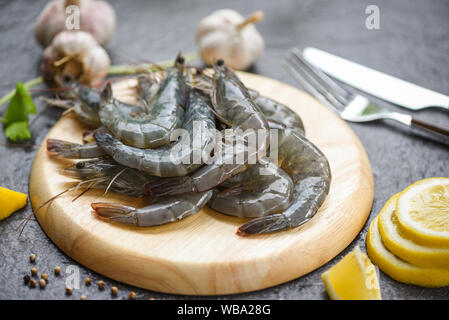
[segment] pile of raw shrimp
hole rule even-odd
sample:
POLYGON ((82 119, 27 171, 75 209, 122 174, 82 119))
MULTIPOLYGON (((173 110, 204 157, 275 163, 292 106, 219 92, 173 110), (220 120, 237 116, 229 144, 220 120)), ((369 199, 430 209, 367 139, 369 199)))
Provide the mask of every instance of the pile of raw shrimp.
POLYGON ((328 161, 322 152, 305 137, 303 124, 299 116, 284 105, 246 88, 234 72, 219 59, 213 66, 213 73, 193 72, 185 65, 182 56, 178 55, 173 66, 165 69, 162 77, 147 73, 137 76, 139 102, 135 105, 126 104, 113 97, 110 85, 101 90, 83 86, 75 86, 67 98, 78 119, 93 129, 91 142, 79 144, 53 139, 47 139, 47 149, 50 156, 82 160, 62 170, 63 174, 78 179, 84 186, 136 197, 147 197, 148 205, 141 208, 115 203, 99 202, 90 204, 97 215, 111 221, 143 227, 167 224, 194 215, 206 206, 226 215, 253 218, 238 228, 237 234, 242 236, 275 232, 300 226, 312 218, 328 194, 331 177, 328 161), (226 134, 230 128, 243 147, 236 152, 226 154, 222 148, 211 148, 224 143, 214 138, 208 133, 214 130, 226 134), (245 132, 258 132, 257 147, 249 148, 245 132), (276 160, 260 151, 269 150, 276 147, 276 160), (184 134, 183 138, 173 139, 173 133, 181 128, 184 134), (199 152, 212 157, 193 157, 199 152), (222 157, 213 157, 219 152, 222 157))

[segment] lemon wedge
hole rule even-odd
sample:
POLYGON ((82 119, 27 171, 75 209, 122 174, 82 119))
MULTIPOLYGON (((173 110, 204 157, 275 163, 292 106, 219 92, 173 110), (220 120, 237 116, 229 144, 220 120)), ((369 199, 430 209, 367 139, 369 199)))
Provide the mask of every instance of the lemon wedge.
POLYGON ((396 209, 396 213, 399 223, 408 236, 416 242, 425 245, 437 247, 449 248, 449 178, 442 178, 438 177, 421 180, 411 185, 403 191, 401 193, 397 201, 396 209))
POLYGON ((22 193, 11 190, 6 188, 0 187, 0 221, 6 218, 16 211, 25 206, 27 201, 27 195, 22 193))
POLYGON ((380 213, 378 222, 380 235, 383 243, 387 249, 400 258, 417 266, 436 268, 445 268, 449 269, 449 249, 431 247, 418 244, 408 237, 399 224, 395 212, 396 202, 398 198, 398 194, 397 194, 390 198, 380 213))
POLYGON ((361 252, 359 247, 357 247, 349 253, 335 265, 324 273, 321 276, 327 292, 329 296, 332 300, 380 300, 381 298, 377 273, 375 268, 366 254, 361 252))
POLYGON ((375 264, 384 272, 392 278, 400 282, 427 287, 441 287, 449 285, 449 270, 443 269, 417 267, 399 258, 386 249, 382 242, 378 226, 378 216, 372 222, 369 229, 366 241, 367 251, 371 261, 375 264))

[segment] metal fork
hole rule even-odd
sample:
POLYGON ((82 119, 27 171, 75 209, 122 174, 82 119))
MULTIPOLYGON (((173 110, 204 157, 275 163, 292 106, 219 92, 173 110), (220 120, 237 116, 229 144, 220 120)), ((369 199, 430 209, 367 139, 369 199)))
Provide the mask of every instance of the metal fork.
POLYGON ((372 102, 364 96, 350 92, 335 82, 320 70, 313 66, 304 59, 299 49, 293 48, 289 52, 286 58, 281 64, 284 69, 307 91, 316 98, 340 115, 343 119, 353 122, 368 122, 383 119, 389 119, 394 120, 411 128, 416 128, 424 131, 445 142, 449 142, 449 129, 438 126, 418 119, 408 114, 391 111, 372 102))

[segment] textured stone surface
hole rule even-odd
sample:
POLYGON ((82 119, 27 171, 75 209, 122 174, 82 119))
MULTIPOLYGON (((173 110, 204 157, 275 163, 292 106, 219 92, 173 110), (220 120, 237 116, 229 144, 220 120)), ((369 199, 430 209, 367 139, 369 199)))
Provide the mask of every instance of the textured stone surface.
MULTIPOLYGON (((448 1, 385 1, 372 0, 368 1, 243 1, 226 1, 226 6, 247 14, 259 8, 267 15, 258 28, 266 40, 266 52, 251 71, 295 85, 293 81, 279 65, 280 59, 291 46, 315 46, 445 94, 449 94, 449 44, 448 1), (380 6, 381 29, 373 32, 365 28, 365 8, 369 3, 380 6)), ((15 231, 22 219, 32 212, 29 203, 25 208, 0 223, 0 299, 78 299, 84 293, 91 299, 111 299, 109 288, 116 284, 120 291, 115 299, 127 299, 127 291, 136 291, 137 298, 176 299, 181 297, 140 290, 102 277, 79 265, 59 250, 48 238, 35 220, 31 220, 21 237, 15 231), (51 275, 46 289, 30 289, 23 285, 22 278, 32 266, 27 260, 31 251, 37 255, 35 266, 51 275), (55 277, 52 270, 57 264, 64 270, 71 265, 79 267, 81 286, 70 297, 63 294, 67 275, 55 277), (106 281, 106 290, 99 291, 95 284, 100 278, 106 281), (89 274, 94 283, 86 288, 83 281, 89 274)), ((173 56, 180 50, 187 52, 195 51, 195 28, 200 18, 224 6, 223 1, 111 1, 118 14, 118 28, 115 38, 107 47, 114 63, 134 63, 164 60, 173 56)), ((350 124, 366 149, 371 162, 375 180, 375 199, 369 221, 376 215, 389 197, 416 180, 434 176, 449 176, 449 147, 410 134, 408 130, 391 123, 380 123, 350 124)), ((33 22, 46 1, 5 1, 0 1, 0 94, 13 88, 16 82, 36 77, 42 50, 35 42, 33 35, 33 22)), ((47 110, 32 126, 33 146, 7 146, 4 137, 0 133, 0 185, 19 191, 28 192, 28 177, 35 152, 49 129, 61 114, 55 110, 47 110)), ((327 299, 320 275, 356 245, 364 248, 367 225, 360 234, 347 249, 325 266, 301 278, 276 287, 256 292, 220 298, 271 299, 327 299)), ((449 288, 429 289, 397 283, 381 272, 381 283, 384 299, 448 299, 449 288)), ((419 116, 435 123, 448 124, 449 114, 436 110, 419 112, 419 116)), ((42 110, 42 105, 37 101, 38 110, 42 110)))

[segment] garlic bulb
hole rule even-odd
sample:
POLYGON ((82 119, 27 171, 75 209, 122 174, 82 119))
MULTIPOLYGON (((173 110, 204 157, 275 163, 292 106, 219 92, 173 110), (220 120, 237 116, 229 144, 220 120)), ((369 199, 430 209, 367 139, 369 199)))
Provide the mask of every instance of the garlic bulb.
POLYGON ((214 12, 210 15, 202 19, 197 30, 197 44, 198 42, 201 57, 206 64, 211 65, 215 59, 223 59, 227 65, 235 69, 242 70, 246 69, 254 63, 259 57, 263 51, 264 47, 264 40, 253 24, 261 20, 264 14, 260 11, 256 12, 246 19, 237 12, 230 9, 223 9, 214 12))
POLYGON ((60 80, 69 78, 88 85, 95 86, 99 85, 108 72, 110 64, 110 60, 108 55, 91 34, 83 31, 61 31, 53 40, 49 46, 45 49, 42 62, 40 68, 42 77, 47 84, 51 86, 58 86, 58 79, 60 80))
POLYGON ((69 30, 70 25, 76 22, 70 19, 79 17, 79 28, 92 34, 100 45, 106 44, 112 37, 114 33, 116 22, 116 17, 114 9, 106 2, 101 0, 53 0, 47 4, 37 19, 35 25, 35 35, 37 40, 41 46, 45 47, 49 45, 54 37, 60 32, 65 30, 69 30), (66 8, 72 5, 78 6, 79 10, 79 15, 69 10, 66 14, 66 8))

